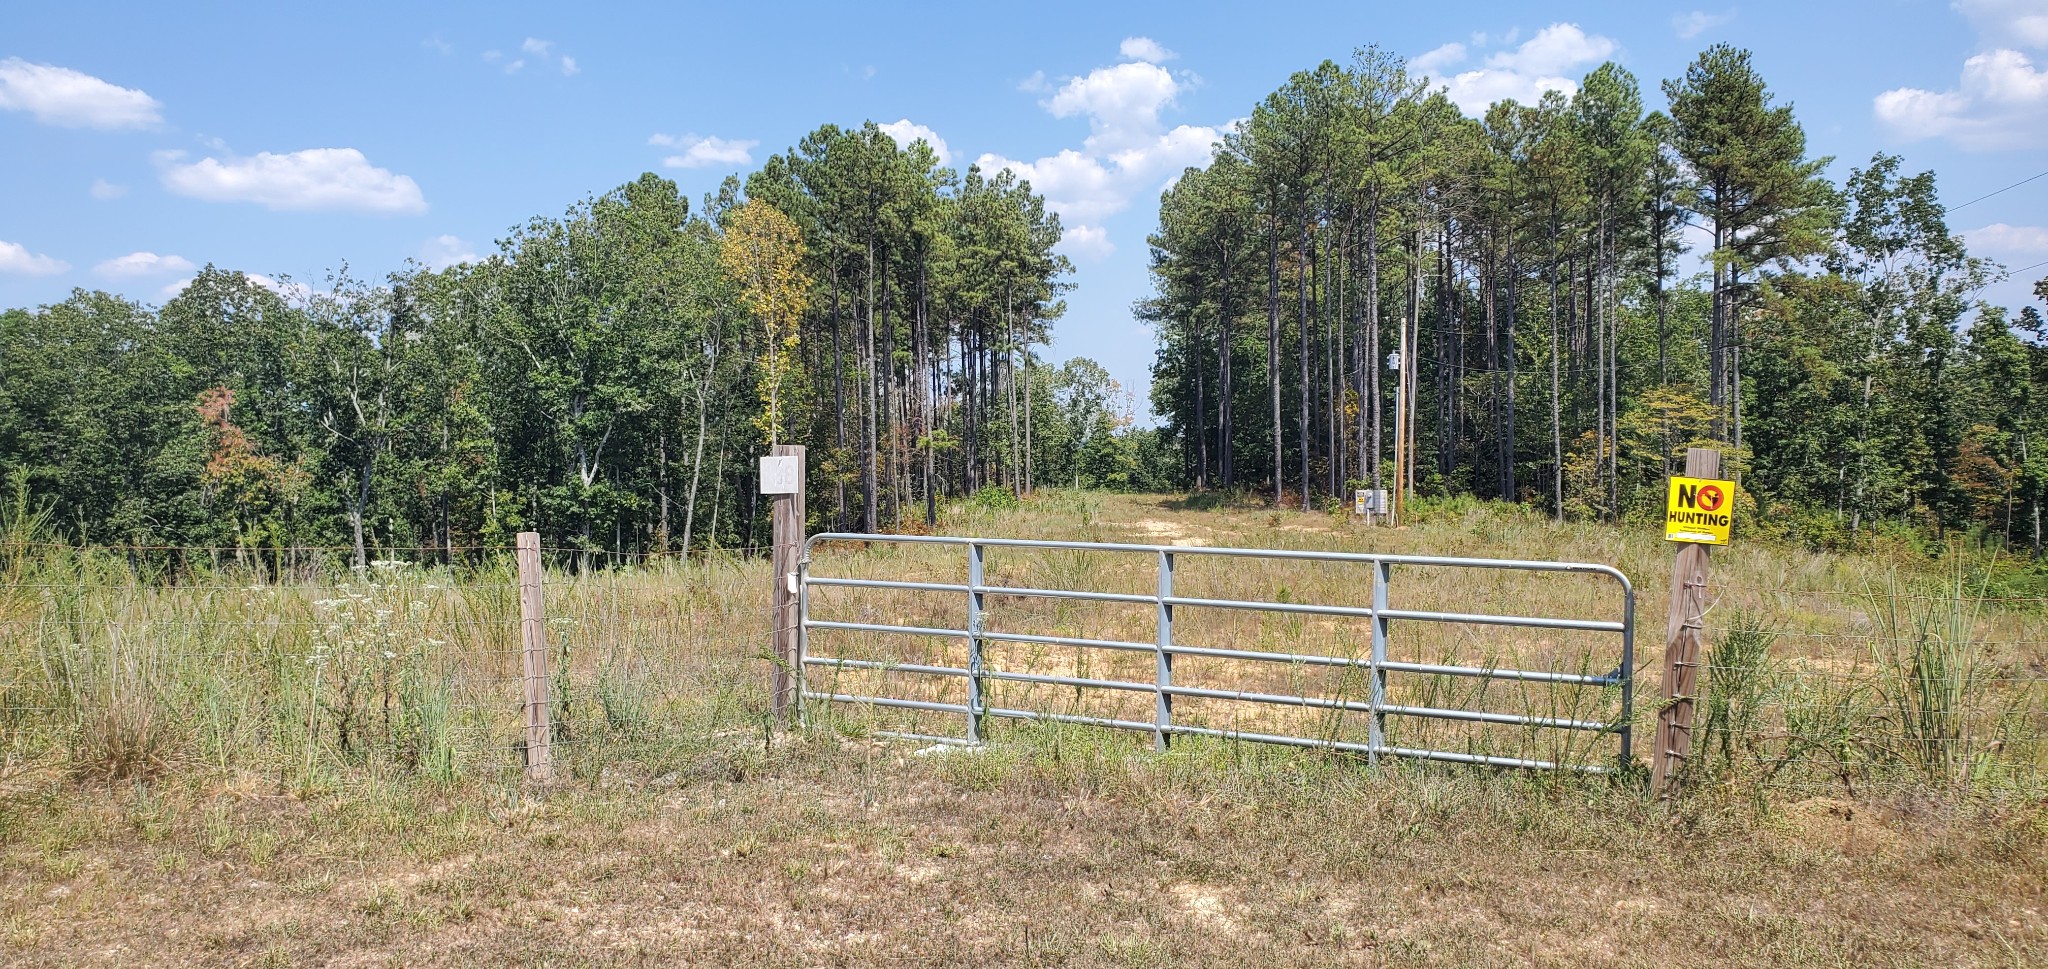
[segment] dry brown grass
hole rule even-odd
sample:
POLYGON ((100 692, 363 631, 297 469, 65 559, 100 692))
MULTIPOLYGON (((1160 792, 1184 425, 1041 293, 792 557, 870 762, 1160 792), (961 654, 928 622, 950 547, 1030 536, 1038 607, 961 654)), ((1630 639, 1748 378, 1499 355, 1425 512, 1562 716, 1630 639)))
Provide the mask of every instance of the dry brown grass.
MULTIPOLYGON (((1962 797, 1936 787, 1705 785, 1676 807, 1647 800, 1637 786, 1528 774, 1363 764, 1310 752, 1188 741, 1158 757, 1143 736, 1078 729, 1010 728, 991 749, 922 755, 900 744, 828 732, 770 743, 763 731, 766 569, 758 562, 716 559, 686 568, 551 578, 553 629, 570 644, 568 779, 542 797, 520 790, 512 772, 516 666, 506 582, 398 590, 429 603, 399 634, 451 643, 421 669, 446 676, 461 760, 450 778, 386 754, 346 755, 302 736, 325 586, 124 588, 55 605, 35 589, 0 602, 0 703, 17 702, 0 743, 0 965, 1556 965, 2048 965, 2048 804, 2036 786, 1994 785, 1962 797), (76 682, 104 685, 138 669, 167 745, 144 762, 169 766, 145 782, 94 780, 78 763, 127 761, 95 754, 85 715, 36 691, 50 646, 77 652, 76 682), (147 647, 134 667, 107 640, 115 634, 147 647)), ((962 534, 1611 561, 1638 578, 1643 629, 1659 629, 1669 550, 1653 536, 1472 509, 1398 530, 1250 508, 1195 509, 1161 497, 1052 495, 1014 511, 961 514, 945 530, 962 534)), ((1796 633, 1773 646, 1786 660, 1852 677, 1868 666, 1877 620, 1860 594, 1881 577, 1940 583, 1924 565, 1739 545, 1714 561, 1724 610, 1739 604, 1796 633)), ((1608 601, 1600 585, 1525 578, 1401 584, 1394 603, 1589 615, 1608 601)), ((1356 572, 1288 566, 1203 570, 1182 571, 1185 594, 1357 603, 1369 588, 1356 572)), ((1395 645, 1419 657, 1567 664, 1599 643, 1396 624, 1395 645)), ((1363 625, 1228 614, 1185 618, 1182 642, 1355 651, 1363 625)), ((1150 563, 1120 567, 1058 554, 991 558, 992 580, 1150 593, 1150 563)), ((1005 599, 993 621, 1021 629, 1148 641, 1150 612, 1005 599)), ((2048 628, 2039 610, 1992 608, 1978 619, 1997 672, 2041 671, 2048 628)), ((959 579, 952 553, 875 551, 819 562, 841 574, 959 579)), ((1151 659, 1019 650, 991 662, 1149 679, 1151 659)), ((961 604, 866 596, 835 607, 879 621, 955 620, 961 604)), ((1297 672, 1187 665, 1185 677, 1246 678, 1275 693, 1344 687, 1297 672)), ((1644 638, 1642 669, 1656 669, 1655 634, 1644 638)), ((314 732, 333 737, 330 707, 314 732)), ((1018 701, 1079 702, 1023 692, 1018 701)))
POLYGON ((773 751, 730 749, 673 775, 563 790, 541 801, 396 791, 305 801, 216 788, 90 788, 42 805, 14 805, 0 853, 0 961, 26 965, 984 965, 2023 966, 2048 960, 2041 904, 2048 881, 2048 818, 2041 809, 1970 812, 1812 800, 1767 813, 1697 801, 1672 814, 1625 791, 1486 774, 1364 774, 1320 758, 1143 757, 1103 745, 916 758, 900 746, 820 743, 773 751))
MULTIPOLYGON (((970 515, 953 530, 979 536, 1589 562, 1616 565, 1636 582, 1638 761, 1648 759, 1646 720, 1654 720, 1672 551, 1653 529, 1557 523, 1527 512, 1482 506, 1445 510, 1407 527, 1372 527, 1348 516, 1277 514, 1250 505, 1199 509, 1172 497, 1057 494, 1016 509, 970 515)), ((1853 685, 1867 695, 1899 630, 1884 612, 1942 595, 1941 569, 1926 561, 1835 556, 1749 541, 1714 553, 1708 640, 1715 643, 1739 616, 1757 618, 1771 630, 1771 673, 1778 682, 1752 723, 1756 746, 1782 752, 1786 733, 1821 729, 1788 719, 1783 707, 1795 701, 1826 706, 1821 690, 1853 685)), ((2036 739, 2048 731, 2048 619, 2041 608, 1992 606, 1968 614, 1982 687, 1958 715, 2031 773, 2048 769, 2036 739)), ((1621 618, 1621 598, 1613 581, 1600 576, 1396 566, 1389 599, 1393 608, 1609 620, 1621 618)), ((1395 620, 1388 653, 1394 660, 1601 674, 1619 665, 1621 639, 1613 634, 1395 620)), ((1369 606, 1373 573, 1368 565, 1232 558, 1176 554, 1175 592, 1183 596, 1369 606)), ((1185 645, 1359 658, 1370 648, 1368 620, 1182 607, 1175 617, 1174 640, 1185 645)), ((1390 702, 1608 722, 1620 713, 1618 690, 1398 674, 1389 677, 1390 702)), ((989 584, 1148 595, 1155 591, 1156 559, 1148 554, 993 548, 986 553, 989 584)), ((1393 717, 1387 723, 1392 744, 1583 763, 1614 763, 1614 740, 1593 734, 1393 717)), ((1152 605, 990 596, 984 621, 989 630, 1151 643, 1156 632, 1152 605)), ((1356 670, 1182 656, 1173 673, 1177 685, 1364 701, 1368 683, 1356 670)), ((811 597, 813 618, 957 629, 965 627, 965 596, 955 593, 818 588, 811 597)), ((1176 701, 1176 722, 1219 729, 1277 732, 1364 743, 1365 716, 1183 697, 1176 701)), ((965 580, 965 551, 957 546, 822 547, 813 574, 958 583, 965 580)), ((994 642, 983 649, 989 670, 1151 683, 1152 654, 994 642)), ((987 689, 993 705, 1144 722, 1152 721, 1152 696, 993 680, 987 689)), ((960 640, 824 630, 813 634, 813 654, 879 662, 966 667, 967 649, 960 640)), ((903 672, 812 669, 815 689, 964 704, 965 681, 903 672)), ((868 726, 934 735, 960 735, 961 716, 842 706, 835 710, 868 726)), ((1843 760, 1862 772, 1872 755, 1860 749, 1820 758, 1808 776, 1773 775, 1827 793, 1843 760)), ((1883 711, 1858 708, 1825 725, 1851 740, 1887 732, 1883 711)), ((1825 751, 1837 738, 1830 736, 1805 745, 1825 751)))

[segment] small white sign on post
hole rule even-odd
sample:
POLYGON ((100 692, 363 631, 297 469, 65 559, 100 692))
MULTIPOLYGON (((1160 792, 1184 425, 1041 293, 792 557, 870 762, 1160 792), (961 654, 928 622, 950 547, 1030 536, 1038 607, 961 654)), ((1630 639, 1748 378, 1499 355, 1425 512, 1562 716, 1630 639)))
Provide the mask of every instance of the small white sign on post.
POLYGON ((1385 513, 1388 496, 1386 489, 1358 489, 1354 495, 1354 514, 1361 515, 1385 513))
POLYGON ((801 490, 802 467, 800 459, 794 456, 762 456, 759 460, 760 492, 767 495, 796 494, 801 490))

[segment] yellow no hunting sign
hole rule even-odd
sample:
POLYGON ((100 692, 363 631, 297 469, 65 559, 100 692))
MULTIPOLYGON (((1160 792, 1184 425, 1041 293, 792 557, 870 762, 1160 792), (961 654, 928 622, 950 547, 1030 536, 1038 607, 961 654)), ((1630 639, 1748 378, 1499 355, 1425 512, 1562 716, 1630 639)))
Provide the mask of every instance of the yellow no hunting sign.
POLYGON ((1735 489, 1734 481, 1681 477, 1674 476, 1669 479, 1666 516, 1666 541, 1716 545, 1729 545, 1735 489))

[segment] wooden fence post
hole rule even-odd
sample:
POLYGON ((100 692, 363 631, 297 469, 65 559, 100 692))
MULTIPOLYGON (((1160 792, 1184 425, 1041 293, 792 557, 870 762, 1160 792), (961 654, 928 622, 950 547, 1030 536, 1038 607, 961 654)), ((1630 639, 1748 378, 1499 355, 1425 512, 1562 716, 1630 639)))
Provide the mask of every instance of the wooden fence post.
POLYGON ((538 532, 521 532, 517 535, 516 558, 523 668, 524 744, 525 774, 528 781, 545 785, 552 780, 551 741, 551 688, 549 678, 542 585, 542 564, 538 532))
POLYGON ((771 510, 772 542, 771 638, 774 663, 772 686, 774 715, 781 726, 789 727, 796 704, 796 676, 799 657, 799 600, 796 582, 799 561, 805 539, 805 517, 806 447, 780 444, 771 447, 771 458, 794 459, 794 481, 790 481, 786 464, 772 481, 767 461, 763 464, 762 490, 774 496, 771 510))
MULTIPOLYGON (((1675 793, 1679 772, 1691 752, 1702 643, 1710 545, 1686 543, 1677 550, 1673 572, 1662 683, 1663 704, 1659 713, 1653 760, 1652 789, 1658 797, 1668 799, 1675 793)), ((1716 449, 1688 448, 1684 476, 1695 478, 1720 478, 1722 454, 1716 449)))

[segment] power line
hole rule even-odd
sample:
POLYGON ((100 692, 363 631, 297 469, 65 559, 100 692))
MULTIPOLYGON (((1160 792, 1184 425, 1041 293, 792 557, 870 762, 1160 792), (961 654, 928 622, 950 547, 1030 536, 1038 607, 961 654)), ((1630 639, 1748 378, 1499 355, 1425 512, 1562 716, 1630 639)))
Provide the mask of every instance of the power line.
POLYGON ((2037 268, 2048 266, 2048 259, 2022 268, 2009 271, 2009 277, 2016 277, 2037 268))
POLYGON ((1989 193, 1957 205, 1945 208, 1946 212, 1954 212, 2003 193, 2012 189, 2044 177, 2048 177, 2048 171, 2044 171, 1989 193))

